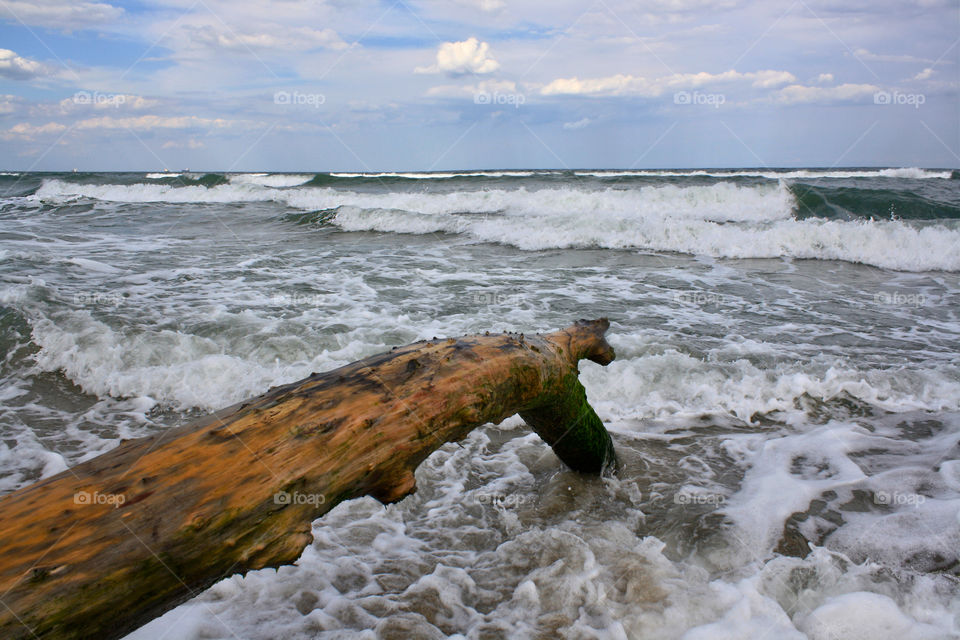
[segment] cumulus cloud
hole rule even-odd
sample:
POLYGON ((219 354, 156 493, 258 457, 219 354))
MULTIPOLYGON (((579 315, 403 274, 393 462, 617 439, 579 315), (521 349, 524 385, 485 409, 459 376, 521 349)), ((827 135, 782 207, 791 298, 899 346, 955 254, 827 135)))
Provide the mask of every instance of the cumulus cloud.
POLYGON ((920 72, 914 76, 914 80, 926 80, 930 78, 934 75, 935 71, 932 67, 929 67, 924 69, 920 72))
POLYGON ((829 84, 834 82, 834 78, 833 74, 829 73, 822 73, 817 77, 816 82, 820 84, 829 84))
POLYGON ((556 95, 576 95, 599 96, 634 95, 646 97, 655 97, 660 95, 667 89, 697 88, 712 84, 736 82, 749 82, 754 88, 772 88, 796 81, 795 75, 785 71, 769 70, 742 73, 732 70, 713 75, 706 72, 680 74, 676 74, 652 80, 627 74, 622 74, 601 78, 583 79, 575 78, 557 78, 540 89, 540 93, 545 96, 556 95))
POLYGON ((478 74, 485 74, 492 73, 500 68, 500 64, 490 56, 488 43, 479 41, 476 37, 471 37, 464 41, 442 43, 437 51, 435 64, 425 67, 417 67, 414 73, 446 73, 452 75, 461 75, 469 73, 478 74))
POLYGON ((796 84, 784 88, 777 92, 776 101, 785 104, 800 104, 846 102, 858 101, 871 97, 879 91, 879 87, 868 84, 844 84, 834 87, 813 87, 796 84))
POLYGON ((16 80, 28 80, 40 76, 49 75, 50 71, 44 64, 19 56, 14 51, 6 49, 0 49, 0 77, 16 80))
POLYGON ((104 2, 77 2, 70 0, 44 0, 40 2, 33 0, 4 0, 0 5, 0 16, 19 22, 69 31, 118 20, 124 13, 123 9, 104 2))

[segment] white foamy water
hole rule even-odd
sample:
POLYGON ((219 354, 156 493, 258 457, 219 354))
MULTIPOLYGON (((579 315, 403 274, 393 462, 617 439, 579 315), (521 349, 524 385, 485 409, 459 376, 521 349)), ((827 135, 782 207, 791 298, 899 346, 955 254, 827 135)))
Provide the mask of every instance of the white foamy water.
MULTIPOLYGON (((948 179, 952 178, 952 171, 948 170, 941 171, 917 168, 888 168, 883 169, 830 170, 826 169, 776 170, 621 170, 573 171, 573 175, 605 178, 620 177, 759 177, 771 179, 804 178, 869 178, 948 179)), ((550 171, 465 171, 463 172, 369 172, 361 173, 339 172, 329 175, 341 178, 397 178, 420 179, 445 179, 461 177, 525 177, 555 173, 550 171)))
POLYGON ((464 234, 478 241, 507 244, 526 250, 573 248, 636 249, 680 252, 727 258, 764 258, 787 257, 855 262, 903 271, 960 270, 960 231, 954 219, 924 226, 898 220, 856 221, 793 218, 797 204, 783 183, 747 187, 725 181, 709 186, 680 187, 672 185, 625 190, 605 189, 593 190, 570 187, 534 189, 489 189, 443 193, 397 192, 371 193, 325 188, 267 188, 262 181, 276 181, 275 186, 288 186, 309 176, 265 175, 242 178, 217 187, 152 185, 77 185, 54 180, 46 182, 34 197, 47 202, 71 202, 81 198, 130 203, 163 202, 181 203, 198 202, 215 203, 273 201, 302 210, 337 210, 333 223, 347 231, 426 234, 438 232, 464 234))
POLYGON ((231 184, 253 184, 271 187, 280 188, 298 186, 310 181, 314 175, 296 174, 233 174, 228 177, 231 184))
POLYGON ((338 211, 334 223, 348 231, 370 231, 425 234, 436 232, 463 233, 482 241, 508 244, 527 250, 566 248, 642 249, 680 252, 727 258, 767 258, 786 257, 849 261, 906 271, 960 270, 960 230, 954 225, 917 228, 901 222, 854 222, 814 220, 783 220, 790 214, 782 210, 744 209, 736 207, 712 213, 713 218, 752 217, 770 219, 770 224, 755 226, 718 225, 711 219, 684 219, 684 209, 658 209, 656 217, 623 216, 605 210, 594 215, 567 212, 527 217, 439 217, 435 215, 412 215, 406 212, 345 207, 338 211))
POLYGON ((795 170, 768 170, 764 171, 722 170, 713 171, 705 170, 673 171, 651 170, 611 171, 576 171, 576 175, 606 178, 617 177, 694 177, 699 176, 722 177, 758 177, 770 179, 790 179, 803 178, 816 179, 883 178, 920 179, 951 179, 953 171, 940 171, 916 168, 892 168, 873 170, 866 169, 858 170, 815 170, 811 169, 795 170))
MULTIPOLYGON (((0 243, 0 492, 12 491, 116 446, 120 439, 148 435, 294 380, 420 339, 492 331, 547 331, 584 317, 608 316, 617 359, 606 368, 584 361, 580 373, 590 401, 613 435, 620 463, 617 475, 601 478, 570 473, 516 415, 440 449, 417 469, 418 492, 387 508, 368 497, 343 503, 313 523, 314 538, 295 565, 228 578, 130 635, 130 640, 249 638, 677 638, 952 638, 960 635, 960 363, 960 270, 954 221, 796 220, 793 193, 780 181, 665 182, 627 189, 601 183, 526 184, 514 189, 490 177, 462 189, 451 180, 422 181, 408 190, 371 181, 345 189, 302 187, 309 174, 248 174, 215 187, 73 182, 47 178, 35 196, 10 200, 0 243)), ((904 177, 874 176, 904 189, 904 177)))
POLYGON ((529 171, 471 171, 469 172, 370 172, 362 173, 334 172, 329 175, 339 178, 396 178, 419 179, 445 179, 463 177, 488 177, 492 178, 507 177, 529 177, 535 175, 539 172, 529 171))

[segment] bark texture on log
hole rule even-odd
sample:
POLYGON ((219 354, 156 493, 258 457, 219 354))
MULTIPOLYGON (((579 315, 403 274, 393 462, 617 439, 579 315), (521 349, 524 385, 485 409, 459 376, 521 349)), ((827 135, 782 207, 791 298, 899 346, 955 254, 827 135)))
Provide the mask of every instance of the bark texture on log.
POLYGON ((497 423, 518 412, 572 469, 597 473, 615 461, 611 438, 589 404, 578 378, 577 362, 584 358, 607 365, 615 354, 604 338, 608 321, 580 321, 565 330, 543 335, 502 334, 422 341, 286 385, 192 423, 150 437, 124 442, 109 452, 0 499, 0 638, 119 638, 227 576, 294 562, 311 539, 311 522, 344 500, 369 494, 388 504, 414 491, 414 469, 434 450, 487 422, 497 423))

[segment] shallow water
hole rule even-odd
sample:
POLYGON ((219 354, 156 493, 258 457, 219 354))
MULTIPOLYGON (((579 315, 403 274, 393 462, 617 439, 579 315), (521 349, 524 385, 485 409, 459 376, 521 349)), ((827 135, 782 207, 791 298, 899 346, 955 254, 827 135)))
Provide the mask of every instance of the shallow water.
POLYGON ((145 435, 294 380, 418 339, 489 331, 549 331, 581 317, 609 316, 617 360, 607 366, 580 364, 589 400, 613 434, 621 465, 617 475, 598 479, 569 472, 517 418, 479 428, 460 444, 447 444, 419 467, 417 493, 387 508, 369 498, 345 502, 314 523, 314 540, 295 566, 231 577, 136 632, 130 638, 536 637, 541 638, 950 638, 960 633, 960 360, 960 233, 952 216, 960 190, 950 172, 844 172, 842 177, 793 171, 789 176, 578 172, 485 172, 509 175, 437 176, 236 175, 211 178, 104 174, 23 176, 0 205, 0 398, 0 491, 11 491, 109 449, 121 439, 145 435), (804 211, 803 183, 836 200, 836 189, 847 189, 844 210, 804 211), (891 221, 887 208, 866 215, 878 192, 910 195, 890 202, 913 213, 891 221), (862 212, 847 201, 858 189, 866 193, 862 212))

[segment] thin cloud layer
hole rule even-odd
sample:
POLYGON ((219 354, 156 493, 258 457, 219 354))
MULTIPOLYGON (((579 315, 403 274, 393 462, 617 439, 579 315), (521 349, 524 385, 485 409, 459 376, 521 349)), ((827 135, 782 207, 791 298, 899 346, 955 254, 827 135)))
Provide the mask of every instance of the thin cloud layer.
POLYGON ((40 26, 67 31, 87 28, 120 20, 125 13, 122 8, 103 2, 76 2, 69 0, 4 0, 0 5, 0 16, 19 24, 40 26))
POLYGON ((881 91, 880 87, 868 84, 844 84, 834 87, 823 87, 805 86, 797 84, 782 88, 776 95, 776 100, 784 104, 825 103, 865 100, 872 97, 881 91))
POLYGON ((627 74, 620 74, 604 78, 581 79, 575 78, 557 78, 542 88, 539 92, 545 96, 568 95, 610 96, 631 95, 652 97, 661 96, 666 90, 686 89, 746 81, 753 87, 766 89, 797 81, 792 73, 786 71, 766 70, 742 73, 733 70, 729 70, 718 74, 703 72, 672 75, 652 80, 627 74))

